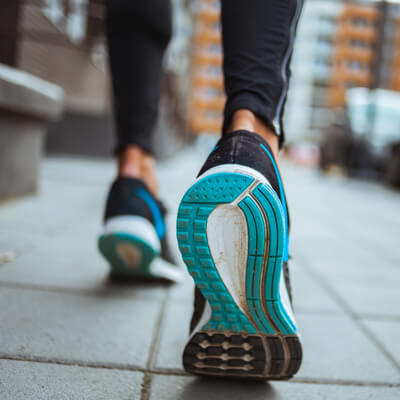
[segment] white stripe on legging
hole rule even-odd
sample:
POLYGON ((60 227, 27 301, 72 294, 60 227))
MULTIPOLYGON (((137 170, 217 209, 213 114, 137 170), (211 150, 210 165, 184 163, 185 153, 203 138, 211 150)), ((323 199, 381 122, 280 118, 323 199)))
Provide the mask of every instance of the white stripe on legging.
POLYGON ((297 0, 296 11, 292 21, 290 32, 290 42, 281 67, 281 74, 283 82, 283 88, 282 92, 277 108, 273 124, 277 130, 279 135, 281 134, 281 128, 280 124, 282 108, 288 89, 288 83, 287 68, 290 56, 293 50, 294 40, 295 40, 296 26, 301 12, 303 0, 297 0))

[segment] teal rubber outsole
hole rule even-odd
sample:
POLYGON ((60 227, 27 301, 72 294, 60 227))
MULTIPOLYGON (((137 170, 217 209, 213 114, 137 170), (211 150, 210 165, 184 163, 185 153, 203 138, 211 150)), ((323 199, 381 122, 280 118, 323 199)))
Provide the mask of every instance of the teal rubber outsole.
POLYGON ((139 238, 125 233, 113 233, 111 234, 105 234, 100 236, 98 242, 98 246, 101 253, 110 264, 111 271, 110 273, 111 277, 120 278, 151 277, 150 264, 158 254, 152 247, 139 238), (128 250, 128 256, 123 257, 120 250, 121 246, 128 250), (139 255, 136 257, 129 257, 129 254, 134 254, 139 255))
POLYGON ((212 211, 221 204, 231 203, 254 182, 254 178, 236 173, 220 173, 203 178, 190 188, 184 196, 179 208, 177 223, 177 235, 180 252, 186 265, 196 284, 211 306, 212 314, 210 321, 204 326, 202 330, 210 330, 270 334, 275 334, 277 329, 284 335, 296 334, 296 329, 280 302, 279 289, 285 235, 283 213, 279 199, 268 185, 260 183, 242 200, 238 204, 246 217, 249 235, 246 287, 246 297, 253 323, 237 306, 217 271, 207 242, 207 220, 212 211), (262 303, 265 298, 270 318, 266 317, 265 308, 262 303), (260 292, 260 286, 265 288, 264 296, 260 292), (262 265, 267 258, 267 268, 262 265), (275 327, 270 323, 267 319, 272 319, 275 327), (268 220, 268 227, 263 221, 268 220))
POLYGON ((189 272, 211 307, 211 315, 209 320, 190 340, 185 349, 183 358, 185 369, 190 372, 211 375, 228 375, 242 377, 264 377, 287 378, 294 374, 300 366, 301 358, 301 346, 297 336, 297 329, 281 302, 280 291, 280 283, 283 260, 285 233, 284 213, 280 200, 269 185, 256 181, 253 177, 239 173, 222 172, 207 176, 197 181, 185 194, 179 207, 177 222, 177 236, 180 251, 189 272), (241 200, 237 204, 246 218, 249 241, 245 283, 247 311, 236 304, 218 272, 209 247, 207 233, 207 221, 210 215, 219 205, 233 203, 241 195, 241 200), (228 342, 234 337, 237 343, 247 340, 245 348, 259 348, 258 353, 248 354, 245 359, 239 360, 221 348, 215 349, 217 336, 219 342, 234 348, 238 344, 228 342), (224 360, 236 361, 237 366, 229 366, 224 360), (217 357, 222 351, 224 355, 222 361, 217 357))

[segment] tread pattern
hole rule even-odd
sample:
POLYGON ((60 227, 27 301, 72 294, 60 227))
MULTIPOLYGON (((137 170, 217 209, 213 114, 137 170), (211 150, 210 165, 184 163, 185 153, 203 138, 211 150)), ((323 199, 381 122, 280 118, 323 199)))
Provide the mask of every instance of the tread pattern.
POLYGON ((98 245, 99 249, 103 256, 107 259, 110 264, 111 270, 111 276, 117 278, 121 278, 148 277, 152 276, 150 272, 149 267, 152 261, 157 255, 153 248, 134 236, 123 233, 114 233, 99 236, 98 245), (118 246, 121 245, 129 246, 140 253, 140 263, 135 265, 131 263, 129 264, 122 258, 118 251, 118 246))
POLYGON ((264 376, 266 355, 262 339, 258 336, 228 335, 217 333, 202 332, 195 335, 185 348, 183 359, 183 363, 186 370, 196 374, 222 374, 244 378, 254 376, 264 376))
POLYGON ((206 375, 229 376, 244 379, 289 379, 299 370, 302 358, 302 349, 298 337, 291 337, 281 338, 277 336, 241 335, 202 331, 194 335, 186 346, 183 355, 183 364, 186 371, 200 375, 206 375), (285 364, 285 354, 282 340, 286 341, 286 345, 289 350, 289 359, 287 371, 283 371, 285 364), (270 362, 268 366, 265 342, 270 356, 270 362))

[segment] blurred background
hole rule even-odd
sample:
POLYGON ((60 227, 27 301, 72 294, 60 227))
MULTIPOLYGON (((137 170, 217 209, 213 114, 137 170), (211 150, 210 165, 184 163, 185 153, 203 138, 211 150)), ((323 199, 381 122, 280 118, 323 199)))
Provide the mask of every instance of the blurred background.
MULTIPOLYGON (((320 167, 326 173, 378 180, 394 187, 400 185, 400 5, 398 1, 371 1, 307 0, 299 27, 292 65, 293 72, 286 110, 287 156, 298 164, 320 167)), ((4 0, 0 17, 0 108, 2 181, 10 183, 9 194, 4 188, 0 190, 4 197, 32 190, 42 147, 47 155, 61 154, 95 157, 112 157, 113 143, 112 101, 104 33, 104 0, 4 0), (26 176, 17 178, 19 167, 14 161, 24 159, 31 172, 31 182, 22 182, 19 190, 16 179, 28 180, 26 176), (36 129, 25 128, 30 120, 36 129), (26 130, 36 131, 34 136, 26 130)), ((220 130, 224 100, 221 67, 222 62, 218 0, 174 0, 174 35, 165 60, 165 76, 155 143, 158 158, 167 158, 200 136, 200 141, 212 142, 220 130)))

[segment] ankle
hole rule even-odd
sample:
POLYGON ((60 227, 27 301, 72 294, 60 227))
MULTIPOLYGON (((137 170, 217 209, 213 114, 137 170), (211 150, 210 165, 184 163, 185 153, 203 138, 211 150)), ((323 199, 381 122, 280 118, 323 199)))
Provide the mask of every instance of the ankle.
POLYGON ((152 193, 156 196, 158 189, 157 181, 155 171, 155 163, 154 158, 139 147, 135 145, 129 145, 118 155, 118 171, 117 173, 118 177, 129 177, 143 180, 147 185, 152 193))
POLYGON ((232 117, 230 125, 227 131, 228 134, 238 130, 247 130, 256 133, 265 139, 271 148, 274 156, 276 160, 278 160, 279 152, 279 137, 266 124, 251 111, 246 109, 241 109, 236 111, 235 111, 232 117))
POLYGON ((119 153, 117 163, 118 161, 118 175, 119 177, 123 176, 135 178, 140 178, 140 173, 141 167, 140 169, 142 155, 142 151, 138 147, 134 146, 127 147, 119 153))

